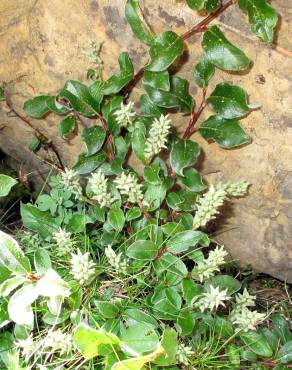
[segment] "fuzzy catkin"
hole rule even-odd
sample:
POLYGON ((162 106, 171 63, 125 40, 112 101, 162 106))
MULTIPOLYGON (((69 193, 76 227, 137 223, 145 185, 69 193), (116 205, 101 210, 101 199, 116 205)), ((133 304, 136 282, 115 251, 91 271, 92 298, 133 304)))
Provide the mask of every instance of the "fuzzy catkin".
POLYGON ((167 139, 171 126, 171 122, 168 118, 168 114, 167 116, 161 115, 159 119, 155 118, 151 126, 147 140, 146 139, 144 154, 146 159, 150 160, 153 156, 159 153, 161 149, 166 148, 167 139))

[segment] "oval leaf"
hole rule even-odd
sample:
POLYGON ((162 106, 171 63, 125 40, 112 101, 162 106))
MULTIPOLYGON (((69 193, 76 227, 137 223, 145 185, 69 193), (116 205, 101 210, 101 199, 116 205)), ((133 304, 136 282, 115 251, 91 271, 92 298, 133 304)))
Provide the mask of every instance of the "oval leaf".
POLYGON ((156 257, 158 249, 158 248, 152 241, 148 240, 138 240, 128 247, 126 254, 129 257, 138 260, 144 261, 148 261, 152 260, 156 257))
POLYGON ((104 142, 106 137, 106 133, 102 127, 96 125, 92 127, 88 128, 84 128, 82 134, 82 138, 85 143, 87 147, 87 155, 90 156, 96 154, 101 148, 104 142))
POLYGON ((8 195, 12 187, 16 184, 17 184, 17 181, 11 177, 3 174, 0 174, 0 197, 3 197, 8 195))
POLYGON ((195 142, 190 140, 186 140, 178 139, 173 145, 171 150, 170 157, 170 163, 173 170, 179 175, 184 176, 183 170, 188 167, 193 166, 196 162, 200 153, 200 149, 199 145, 195 142))

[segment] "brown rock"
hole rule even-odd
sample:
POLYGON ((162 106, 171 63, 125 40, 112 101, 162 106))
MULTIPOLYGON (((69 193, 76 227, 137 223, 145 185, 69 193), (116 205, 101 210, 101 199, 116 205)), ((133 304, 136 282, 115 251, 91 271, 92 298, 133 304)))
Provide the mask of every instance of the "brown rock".
MULTIPOLYGON (((282 14, 277 37, 277 45, 272 47, 263 44, 250 32, 246 18, 236 6, 226 12, 218 21, 228 37, 246 52, 255 63, 249 74, 230 74, 217 70, 210 92, 218 81, 230 80, 243 86, 250 93, 250 101, 261 104, 262 108, 254 112, 242 122, 253 138, 253 144, 238 149, 226 151, 213 144, 207 144, 196 133, 193 138, 201 144, 205 153, 201 168, 206 177, 212 179, 235 180, 246 179, 252 184, 248 197, 235 201, 227 210, 222 223, 218 239, 225 243, 234 258, 242 265, 252 264, 255 269, 292 282, 292 207, 292 164, 291 61, 291 23, 292 11, 286 0, 279 0, 273 4, 282 14)), ((21 112, 24 101, 32 96, 57 92, 68 78, 85 80, 89 64, 83 52, 89 40, 104 41, 103 56, 107 75, 117 68, 117 56, 121 51, 128 50, 137 68, 147 60, 146 48, 134 37, 123 16, 124 0, 112 2, 105 0, 64 1, 26 0, 2 0, 0 4, 0 80, 7 83, 7 90, 17 110, 21 112)), ((46 175, 47 168, 26 148, 33 136, 33 130, 16 117, 1 102, 0 121, 0 148, 18 162, 23 165, 35 180, 46 175)), ((146 17, 156 33, 169 28, 181 33, 199 21, 200 17, 186 6, 184 1, 172 1, 171 6, 163 1, 141 0, 146 17)), ((78 137, 67 144, 58 137, 58 118, 49 115, 45 120, 29 120, 54 141, 64 163, 69 166, 73 164, 83 145, 78 137)), ((192 81, 193 68, 201 52, 199 45, 200 35, 195 35, 188 42, 188 61, 180 69, 179 74, 192 81)), ((180 132, 187 125, 187 117, 177 116, 176 121, 180 132)), ((39 155, 49 158, 54 154, 43 151, 39 155)), ((190 89, 195 95, 196 89, 194 84, 190 89)))

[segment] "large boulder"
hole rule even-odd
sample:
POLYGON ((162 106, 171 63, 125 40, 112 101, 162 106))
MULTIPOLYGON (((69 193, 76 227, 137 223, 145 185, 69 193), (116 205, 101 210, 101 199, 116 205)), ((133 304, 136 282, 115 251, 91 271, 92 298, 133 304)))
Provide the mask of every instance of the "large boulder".
MULTIPOLYGON (((292 167, 292 151, 291 52, 292 40, 290 22, 292 15, 291 7, 286 0, 279 0, 273 3, 281 15, 275 46, 267 46, 251 34, 246 18, 236 6, 229 10, 217 21, 230 39, 244 50, 255 63, 248 73, 229 73, 218 71, 210 89, 219 81, 230 80, 243 86, 249 93, 251 102, 263 105, 242 122, 253 138, 253 143, 236 150, 222 150, 215 144, 208 144, 196 135, 192 138, 199 141, 205 151, 200 168, 210 181, 247 179, 251 184, 249 196, 230 205, 220 222, 217 238, 227 246, 235 260, 239 261, 241 265, 252 265, 255 269, 292 282, 292 167)), ((128 50, 137 68, 146 61, 147 55, 145 48, 132 34, 124 19, 124 0, 109 1, 105 0, 62 1, 54 0, 2 0, 0 4, 0 81, 7 82, 7 90, 17 111, 22 112, 23 101, 32 96, 57 92, 68 78, 84 80, 89 63, 83 52, 89 41, 93 39, 104 43, 102 55, 105 63, 105 73, 109 74, 117 68, 117 55, 124 50, 128 50)), ((33 136, 33 130, 22 120, 9 111, 8 107, 1 103, 0 120, 0 148, 11 157, 35 181, 46 176, 47 167, 40 163, 37 156, 28 151, 27 147, 33 136)), ((155 31, 172 29, 180 34, 199 21, 200 17, 186 6, 184 1, 167 2, 154 0, 142 0, 141 4, 145 15, 155 31)), ((69 166, 74 162, 83 145, 78 137, 67 144, 58 137, 58 120, 52 115, 43 120, 30 120, 32 124, 52 139, 64 163, 69 166)), ((202 35, 195 35, 187 42, 188 48, 187 63, 182 65, 179 73, 191 81, 194 66, 201 52, 199 39, 202 35)), ((186 126, 188 118, 180 116, 175 119, 179 132, 186 126)), ((49 158, 54 154, 50 151, 43 150, 38 154, 49 158)), ((192 85, 191 92, 200 99, 200 92, 192 85)))

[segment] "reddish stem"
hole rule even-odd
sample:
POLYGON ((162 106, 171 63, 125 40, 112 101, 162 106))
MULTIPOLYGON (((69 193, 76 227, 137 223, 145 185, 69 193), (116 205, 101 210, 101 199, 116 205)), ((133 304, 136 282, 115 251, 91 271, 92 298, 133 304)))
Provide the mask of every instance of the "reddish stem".
MULTIPOLYGON (((207 25, 216 18, 228 8, 237 2, 237 0, 229 0, 227 3, 221 6, 215 11, 211 13, 205 18, 200 22, 191 28, 191 29, 180 36, 183 40, 186 40, 196 33, 205 32, 207 29, 207 25)), ((131 92, 136 85, 141 79, 143 76, 145 69, 145 67, 141 67, 138 71, 134 76, 132 80, 125 86, 122 92, 125 97, 128 97, 131 92)))
POLYGON ((206 89, 203 89, 203 95, 202 100, 198 109, 197 110, 193 109, 192 113, 188 126, 185 131, 183 137, 183 139, 187 139, 195 132, 194 127, 196 124, 200 116, 206 105, 206 89))
MULTIPOLYGON (((108 146, 110 149, 108 155, 111 160, 113 160, 115 159, 114 148, 112 137, 112 135, 111 134, 107 134, 107 142, 108 146)), ((108 126, 107 122, 104 117, 101 113, 98 113, 97 115, 101 122, 103 127, 106 132, 107 133, 108 133, 108 126)))

